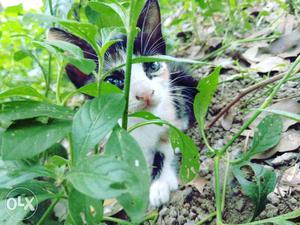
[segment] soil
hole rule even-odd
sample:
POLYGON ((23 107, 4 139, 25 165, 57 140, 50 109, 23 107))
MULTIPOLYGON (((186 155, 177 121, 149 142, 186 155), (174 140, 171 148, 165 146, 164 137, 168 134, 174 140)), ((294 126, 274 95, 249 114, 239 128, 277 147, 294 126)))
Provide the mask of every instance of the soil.
MULTIPOLYGON (((162 225, 193 225, 215 212, 214 204, 213 165, 212 159, 206 156, 207 150, 201 142, 197 127, 195 124, 188 132, 200 149, 200 154, 201 168, 198 175, 208 181, 201 192, 192 185, 182 185, 181 189, 173 193, 170 203, 161 207, 159 211, 159 215, 155 224, 162 225)), ((264 101, 268 87, 266 87, 249 94, 240 101, 232 110, 234 117, 231 128, 228 131, 224 129, 219 120, 214 126, 207 131, 207 135, 212 146, 216 147, 220 147, 226 143, 241 126, 250 110, 257 107, 264 101)), ((238 183, 230 173, 227 189, 227 193, 225 207, 223 214, 223 221, 230 224, 246 223, 253 216, 254 206, 249 198, 243 194, 238 183)), ((254 84, 256 79, 261 79, 262 76, 267 74, 255 74, 251 79, 244 78, 224 83, 220 85, 208 113, 207 120, 210 121, 219 111, 236 97, 241 90, 254 84)), ((295 190, 291 187, 289 193, 283 195, 279 193, 272 192, 268 197, 267 203, 265 208, 255 220, 268 218, 292 211, 300 207, 300 193, 295 190)), ((273 102, 283 99, 299 95, 300 85, 299 81, 292 81, 285 84, 275 98, 273 102)), ((298 157, 273 167, 279 179, 286 169, 296 164, 299 159, 299 153, 300 147, 292 153, 297 153, 298 157)), ((231 148, 230 153, 231 158, 243 151, 247 137, 241 136, 231 148)), ((254 162, 264 165, 270 166, 270 161, 284 153, 277 153, 271 158, 264 160, 257 160, 254 162)), ((222 70, 221 75, 221 80, 225 80, 233 74, 234 70, 222 70)), ((208 74, 210 71, 203 68, 192 73, 200 78, 203 74, 208 74)), ((203 224, 215 224, 214 219, 208 221, 203 224)), ((296 124, 295 129, 300 129, 296 124)))

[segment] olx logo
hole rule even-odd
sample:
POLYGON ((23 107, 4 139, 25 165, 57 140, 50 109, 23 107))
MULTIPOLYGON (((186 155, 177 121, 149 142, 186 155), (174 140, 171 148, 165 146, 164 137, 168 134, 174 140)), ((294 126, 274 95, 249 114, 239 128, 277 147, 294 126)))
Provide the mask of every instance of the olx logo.
POLYGON ((19 210, 20 208, 26 212, 26 216, 21 218, 17 218, 20 220, 28 219, 33 216, 37 209, 38 204, 38 200, 34 193, 30 190, 26 188, 22 187, 18 187, 11 190, 7 195, 6 200, 6 204, 7 212, 11 214, 13 216, 15 216, 15 210, 17 209, 19 210))

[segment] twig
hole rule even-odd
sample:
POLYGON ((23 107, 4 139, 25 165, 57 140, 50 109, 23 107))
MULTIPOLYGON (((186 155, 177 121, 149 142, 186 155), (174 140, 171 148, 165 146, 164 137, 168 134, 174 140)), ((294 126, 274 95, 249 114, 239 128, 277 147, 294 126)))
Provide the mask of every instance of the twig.
POLYGON ((284 75, 285 74, 279 74, 267 80, 265 80, 261 82, 251 86, 243 90, 236 98, 220 111, 206 127, 206 129, 209 128, 211 128, 220 118, 228 112, 230 108, 231 108, 237 103, 245 96, 250 93, 256 90, 269 84, 277 81, 281 79, 284 75))

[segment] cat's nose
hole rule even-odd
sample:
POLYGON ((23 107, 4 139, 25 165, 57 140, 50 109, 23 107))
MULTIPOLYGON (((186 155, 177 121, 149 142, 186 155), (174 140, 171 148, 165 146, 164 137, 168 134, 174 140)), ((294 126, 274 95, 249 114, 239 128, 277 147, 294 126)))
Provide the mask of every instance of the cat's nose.
POLYGON ((146 106, 150 106, 152 102, 152 98, 154 94, 155 91, 154 90, 150 90, 152 91, 144 92, 140 93, 135 96, 137 100, 141 101, 145 101, 144 102, 146 106))

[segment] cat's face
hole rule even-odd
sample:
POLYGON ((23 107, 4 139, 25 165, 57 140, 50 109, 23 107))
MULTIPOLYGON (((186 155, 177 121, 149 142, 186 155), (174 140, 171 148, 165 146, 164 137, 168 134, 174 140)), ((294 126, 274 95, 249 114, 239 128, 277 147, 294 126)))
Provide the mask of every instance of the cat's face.
MULTIPOLYGON (((160 104, 169 100, 165 98, 169 95, 169 88, 170 74, 166 63, 158 62, 152 62, 154 63, 133 64, 132 66, 131 85, 129 99, 129 111, 132 112, 143 110, 151 111, 160 104)), ((140 30, 134 42, 134 55, 137 56, 164 55, 166 52, 166 46, 162 35, 160 9, 157 0, 147 0, 145 5, 138 19, 137 26, 140 30)), ((109 48, 105 56, 105 66, 104 70, 109 70, 114 67, 126 62, 126 36, 120 34, 117 38, 121 40, 109 48)), ((70 41, 70 42, 79 46, 84 51, 85 57, 97 61, 94 50, 83 40, 71 34, 56 28, 52 28, 49 33, 49 37, 52 38, 70 41)), ((72 65, 68 65, 66 68, 67 73, 71 81, 78 87, 80 87, 91 81, 91 76, 87 76, 83 74, 76 68, 72 65)), ((124 87, 125 68, 121 68, 108 76, 105 80, 123 89, 124 87)))

